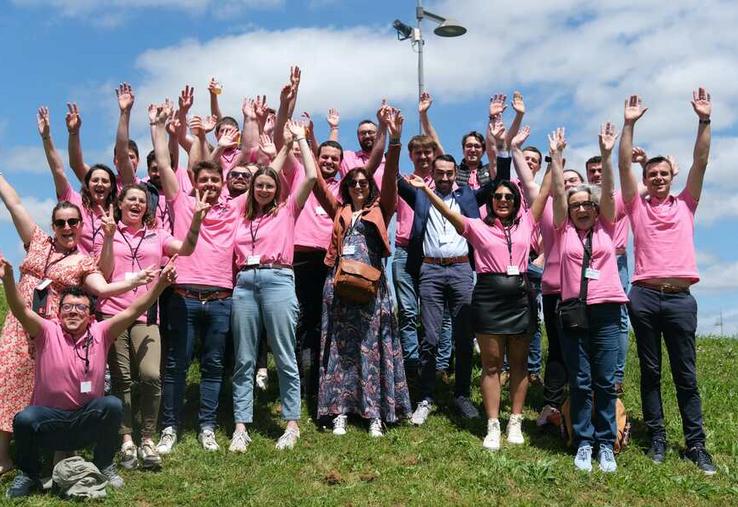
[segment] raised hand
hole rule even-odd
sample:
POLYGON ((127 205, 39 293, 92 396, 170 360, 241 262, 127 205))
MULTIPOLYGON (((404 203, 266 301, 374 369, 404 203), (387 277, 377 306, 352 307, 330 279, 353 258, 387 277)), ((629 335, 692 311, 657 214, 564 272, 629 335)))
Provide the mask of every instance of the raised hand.
POLYGON ((599 143, 600 149, 602 153, 610 153, 614 147, 615 141, 618 136, 615 125, 611 122, 607 122, 601 125, 599 137, 599 143))
POLYGON ((495 94, 490 98, 489 109, 489 117, 495 117, 501 115, 505 111, 506 107, 505 102, 507 97, 503 94, 495 94))
POLYGON ((166 127, 167 132, 172 136, 176 136, 179 131, 182 127, 182 123, 178 115, 179 114, 174 113, 167 118, 166 127))
POLYGON ((174 254, 169 260, 165 267, 161 269, 158 284, 165 285, 170 285, 176 283, 177 275, 175 267, 175 263, 178 257, 178 254, 174 254))
POLYGON ((390 108, 386 118, 386 123, 389 134, 390 139, 398 140, 401 136, 404 120, 404 118, 400 110, 394 108, 390 108))
POLYGON ((155 122, 160 125, 165 125, 169 116, 164 105, 155 105, 156 111, 155 122))
POLYGON ((254 111, 257 118, 260 122, 264 122, 268 113, 268 108, 266 95, 257 95, 254 104, 254 111))
POLYGON ((298 65, 290 68, 290 85, 295 94, 297 92, 301 79, 301 70, 298 65))
POLYGON ((155 104, 149 104, 147 111, 150 125, 152 125, 156 123, 157 115, 157 105, 155 104))
POLYGON ((420 95, 418 107, 419 113, 424 113, 428 111, 432 104, 433 99, 431 95, 426 91, 425 91, 420 95))
POLYGON ((210 191, 207 190, 201 194, 198 189, 195 189, 195 204, 193 210, 193 219, 197 220, 201 222, 205 217, 209 210, 210 210, 211 206, 208 202, 208 199, 210 195, 210 191))
POLYGON ((670 154, 665 156, 665 157, 669 162, 671 166, 672 170, 672 179, 677 176, 680 170, 679 164, 678 163, 676 159, 673 155, 670 154))
POLYGON ((277 153, 276 147, 270 135, 265 133, 261 135, 260 134, 258 148, 261 152, 272 160, 276 157, 277 153))
POLYGON ((193 116, 190 120, 189 125, 190 130, 193 136, 198 137, 202 137, 206 134, 203 128, 202 121, 201 117, 197 116, 193 116))
POLYGON ((48 138, 50 131, 50 124, 49 111, 46 106, 42 106, 38 108, 37 119, 37 124, 39 132, 42 138, 48 138))
POLYGON ((307 133, 313 130, 314 124, 312 118, 308 112, 303 112, 301 116, 298 121, 301 126, 305 128, 306 132, 307 133))
POLYGON ((270 112, 267 117, 264 124, 263 133, 271 137, 275 127, 276 121, 276 114, 270 112))
POLYGON ((326 118, 328 124, 331 129, 338 129, 340 121, 340 116, 338 111, 334 108, 329 108, 326 118))
POLYGON ((624 110, 624 116, 625 122, 634 123, 642 117, 648 109, 643 107, 641 98, 637 95, 632 95, 625 101, 624 110))
POLYGON ((65 116, 65 120, 68 132, 70 133, 74 133, 79 131, 82 124, 82 121, 77 104, 75 103, 67 103, 68 111, 65 116))
POLYGON ((552 153, 559 152, 559 153, 563 152, 566 146, 565 129, 563 128, 558 128, 554 131, 548 135, 549 144, 549 148, 552 153))
POLYGON ((499 144, 504 142, 505 137, 506 133, 506 129, 500 115, 498 115, 490 119, 488 127, 488 132, 491 137, 499 144))
POLYGON ((382 99, 376 115, 378 121, 378 125, 382 128, 386 128, 387 119, 387 115, 389 114, 391 107, 387 103, 386 99, 382 99))
POLYGON ((695 112, 701 120, 706 120, 710 118, 711 112, 711 97, 705 88, 700 87, 699 89, 693 92, 693 98, 691 102, 693 108, 695 112))
POLYGON ((98 206, 101 215, 100 217, 103 233, 106 238, 112 238, 114 235, 117 227, 114 215, 114 208, 111 202, 107 214, 102 206, 98 206))
POLYGON ((646 151, 640 147, 634 146, 632 149, 632 163, 637 163, 641 165, 644 165, 648 159, 646 151))
POLYGON ((201 118, 202 127, 205 133, 211 132, 215 127, 217 123, 218 119, 216 116, 213 115, 209 116, 205 116, 201 118))
POLYGON ((426 184, 424 180, 420 177, 414 174, 411 174, 405 177, 406 181, 414 187, 417 188, 421 189, 426 187, 426 184))
POLYGON ((306 128, 299 123, 291 119, 286 122, 285 127, 291 134, 295 141, 301 139, 305 138, 306 132, 306 128))
POLYGON ((218 82, 215 78, 216 77, 211 77, 208 86, 208 90, 210 94, 215 95, 220 95, 222 92, 223 88, 222 84, 218 82))
POLYGON ((230 149, 234 148, 238 146, 240 140, 239 138, 240 134, 238 130, 234 127, 230 126, 223 126, 220 131, 220 136, 218 140, 218 146, 219 146, 225 149, 230 149))
POLYGON ((529 126, 523 126, 519 131, 513 138, 511 141, 511 148, 520 148, 530 135, 531 130, 529 126))
POLYGON ((253 99, 247 97, 243 99, 242 106, 242 112, 245 118, 251 120, 256 120, 257 118, 255 103, 253 99))
POLYGON ((179 108, 183 115, 187 114, 192 106, 194 101, 194 87, 187 85, 181 92, 178 101, 179 108))
POLYGON ((135 99, 134 92, 132 86, 125 82, 120 84, 116 91, 119 107, 121 111, 130 111, 134 103, 135 99))
POLYGON ((511 104, 514 110, 518 114, 523 115, 525 112, 525 105, 522 94, 518 91, 514 91, 512 100, 511 104))

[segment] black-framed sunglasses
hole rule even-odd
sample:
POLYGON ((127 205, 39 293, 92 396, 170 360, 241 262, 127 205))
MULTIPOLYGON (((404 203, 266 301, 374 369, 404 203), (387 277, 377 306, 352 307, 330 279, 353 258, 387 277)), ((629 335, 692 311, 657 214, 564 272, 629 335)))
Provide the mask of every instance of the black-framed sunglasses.
POLYGON ((567 206, 570 211, 576 211, 581 207, 587 211, 595 209, 597 205, 592 201, 581 201, 583 202, 572 203, 567 206))
POLYGON ((369 185, 369 181, 366 179, 359 180, 353 179, 348 182, 348 186, 351 187, 356 187, 357 185, 362 189, 367 189, 369 185))
POLYGON ((64 228, 68 224, 70 228, 75 228, 79 226, 82 221, 78 218, 72 218, 68 219, 56 219, 52 221, 53 226, 57 228, 64 228))
POLYGON ((493 196, 495 200, 500 201, 514 201, 514 195, 511 193, 494 193, 493 196))
POLYGON ((228 174, 228 178, 231 179, 238 179, 249 180, 251 176, 251 173, 247 172, 235 171, 230 171, 228 174))

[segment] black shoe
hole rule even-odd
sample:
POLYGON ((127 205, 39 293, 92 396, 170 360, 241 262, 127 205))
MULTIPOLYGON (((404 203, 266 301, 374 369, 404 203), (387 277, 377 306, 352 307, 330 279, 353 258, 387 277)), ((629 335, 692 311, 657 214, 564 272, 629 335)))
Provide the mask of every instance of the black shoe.
POLYGON ((714 475, 717 471, 712 461, 712 458, 703 445, 699 444, 685 451, 684 458, 691 461, 706 475, 714 475))
POLYGON ((479 418, 479 413, 477 409, 474 405, 469 398, 462 396, 457 396, 454 401, 454 405, 457 411, 463 418, 470 419, 479 418))
POLYGON ((666 447, 666 442, 663 440, 657 439, 652 440, 650 448, 647 452, 647 456, 650 457, 655 464, 661 464, 665 461, 666 447))
POLYGON ((6 493, 6 498, 18 498, 28 496, 34 492, 41 490, 41 482, 37 479, 32 478, 20 470, 16 475, 10 487, 6 493))

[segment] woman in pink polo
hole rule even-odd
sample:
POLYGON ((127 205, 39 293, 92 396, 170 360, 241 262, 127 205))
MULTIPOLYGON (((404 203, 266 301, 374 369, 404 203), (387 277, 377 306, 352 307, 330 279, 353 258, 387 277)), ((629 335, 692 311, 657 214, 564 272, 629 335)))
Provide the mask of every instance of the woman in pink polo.
POLYGON ((549 137, 551 154, 553 159, 552 180, 554 225, 560 254, 561 288, 561 301, 559 308, 562 348, 569 375, 570 395, 570 409, 573 433, 572 438, 577 450, 574 465, 579 470, 591 472, 593 446, 599 446, 599 468, 604 472, 615 472, 616 466, 613 449, 617 432, 615 374, 620 332, 620 305, 627 301, 620 282, 613 239, 615 232, 616 209, 612 170, 611 153, 617 135, 613 124, 607 123, 602 126, 599 139, 602 162, 602 186, 582 185, 565 190, 562 167, 562 153, 566 143, 561 129, 549 137))
POLYGON ((295 334, 298 312, 298 306, 294 284, 293 260, 295 223, 316 181, 316 167, 314 158, 305 137, 305 129, 292 121, 288 121, 284 135, 283 155, 287 154, 295 142, 299 145, 305 178, 296 190, 282 203, 279 198, 281 182, 278 173, 270 167, 260 168, 252 176, 247 196, 245 216, 237 226, 235 241, 235 263, 238 270, 233 295, 233 309, 231 315, 235 357, 233 380, 233 396, 235 429, 230 446, 232 452, 245 452, 251 440, 245 425, 253 423, 253 394, 254 372, 261 329, 265 329, 277 367, 283 418, 287 421, 287 428, 276 444, 277 449, 293 448, 300 434, 297 422, 300 416, 300 383, 295 352, 295 334))
MULTIPOLYGON (((127 469, 137 468, 140 457, 143 468, 158 468, 162 462, 152 438, 156 432, 161 392, 160 372, 161 354, 161 343, 158 322, 158 306, 154 305, 130 327, 116 339, 109 355, 113 394, 123 401, 123 418, 120 430, 123 440, 120 454, 120 464, 127 469), (140 397, 138 404, 142 414, 141 445, 137 448, 132 438, 133 426, 131 406, 131 388, 134 372, 137 372, 140 397)), ((103 229, 106 241, 99 252, 99 265, 104 274, 114 281, 126 280, 147 267, 159 268, 173 255, 188 256, 194 251, 203 217, 209 209, 205 196, 197 199, 190 228, 184 240, 175 239, 167 229, 156 227, 155 209, 149 209, 149 193, 142 183, 123 187, 116 203, 114 222, 107 216, 103 217, 103 229)), ((99 311, 104 318, 109 318, 128 308, 138 295, 152 288, 151 284, 99 302, 99 311)))

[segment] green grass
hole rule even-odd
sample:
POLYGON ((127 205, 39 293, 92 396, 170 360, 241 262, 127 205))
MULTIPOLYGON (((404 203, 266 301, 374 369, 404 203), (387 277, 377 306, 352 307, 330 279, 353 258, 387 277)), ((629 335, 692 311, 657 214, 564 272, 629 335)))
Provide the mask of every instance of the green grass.
MULTIPOLYGON (((708 444, 719 469, 717 476, 705 477, 690 463, 681 460, 682 430, 665 356, 664 401, 670 446, 665 465, 655 466, 643 454, 647 439, 640 416, 637 358, 632 343, 627 370, 624 401, 634 428, 630 446, 618 457, 618 472, 612 475, 575 473, 571 454, 558 437, 536 431, 534 420, 542 398, 540 386, 529 391, 524 430, 528 443, 518 447, 504 446, 499 453, 489 453, 480 447, 487 426, 482 420, 464 424, 442 406, 421 429, 404 424, 390 429, 384 439, 370 439, 364 426, 352 421, 346 437, 335 437, 329 432, 322 432, 304 415, 301 425, 302 436, 295 450, 283 453, 274 449, 276 438, 281 434, 275 373, 270 370, 270 391, 257 396, 255 422, 250 431, 253 441, 246 455, 233 455, 226 451, 231 424, 229 393, 225 393, 218 440, 223 449, 217 453, 204 453, 195 438, 197 388, 193 381, 188 392, 187 431, 160 473, 138 471, 122 472, 127 487, 109 493, 108 505, 232 505, 236 504, 287 505, 496 505, 592 505, 736 505, 738 495, 738 341, 705 336, 698 341, 698 366, 708 444)), ((48 495, 31 497, 24 505, 60 505, 64 502, 48 495)), ((509 401, 505 395, 502 408, 503 428, 509 414, 509 401)), ((475 402, 480 403, 477 368, 475 382, 475 402)), ((450 399, 448 387, 444 386, 442 404, 450 399)), ((5 490, 11 477, 3 477, 0 487, 5 490)), ((197 372, 193 367, 191 380, 196 380, 197 372)))

